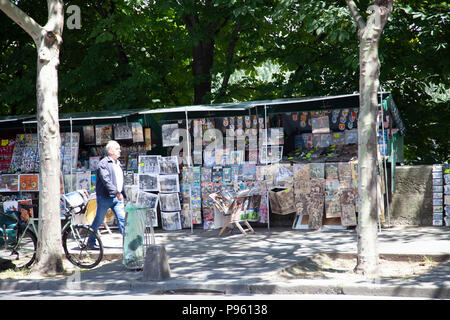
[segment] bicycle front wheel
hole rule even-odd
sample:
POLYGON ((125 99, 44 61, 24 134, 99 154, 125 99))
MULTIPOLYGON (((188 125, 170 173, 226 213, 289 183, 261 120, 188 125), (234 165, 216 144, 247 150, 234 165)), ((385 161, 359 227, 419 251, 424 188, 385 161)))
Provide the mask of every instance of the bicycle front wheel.
POLYGON ((17 246, 17 240, 13 239, 7 239, 5 242, 4 237, 1 242, 0 251, 0 260, 10 260, 15 267, 15 269, 29 268, 34 261, 36 256, 37 240, 35 235, 30 230, 26 230, 21 236, 21 239, 19 239, 19 243, 17 246))
POLYGON ((89 269, 98 265, 103 257, 103 245, 98 235, 91 229, 83 225, 74 225, 76 226, 69 227, 65 230, 62 236, 63 247, 67 258, 71 263, 81 268, 85 268, 89 269), (90 249, 88 246, 88 239, 91 237, 95 238, 98 248, 96 249, 90 249))

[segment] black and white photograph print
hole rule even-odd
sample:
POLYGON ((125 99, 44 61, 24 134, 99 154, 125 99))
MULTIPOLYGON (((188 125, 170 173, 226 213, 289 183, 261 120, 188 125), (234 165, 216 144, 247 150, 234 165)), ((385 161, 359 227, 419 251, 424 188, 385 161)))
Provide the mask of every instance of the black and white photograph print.
POLYGON ((178 174, 173 174, 175 175, 159 175, 159 184, 160 188, 159 191, 168 193, 173 192, 180 192, 179 182, 179 178, 178 174))
POLYGON ((162 128, 162 135, 163 147, 174 146, 179 145, 179 135, 177 131, 178 127, 178 126, 177 122, 172 124, 163 124, 161 128, 162 128))
POLYGON ((132 131, 132 138, 134 143, 143 142, 144 142, 144 139, 143 128, 140 122, 133 122, 131 123, 132 131))
POLYGON ((138 186, 139 184, 139 189, 145 191, 159 191, 158 179, 158 175, 154 174, 139 174, 138 177, 139 177, 139 181, 138 186))
POLYGON ((131 139, 133 138, 132 133, 132 129, 130 125, 126 123, 117 123, 119 124, 114 124, 113 129, 114 127, 114 136, 115 140, 124 140, 131 139))
POLYGON ((160 157, 158 158, 160 174, 178 174, 179 172, 178 156, 169 156, 167 157, 160 157))
POLYGON ((161 211, 180 211, 181 209, 180 201, 178 193, 160 193, 159 195, 160 207, 161 211))
POLYGON ((141 174, 159 174, 160 172, 159 162, 158 159, 162 156, 156 155, 139 155, 138 173, 141 174))
POLYGON ((137 205, 145 207, 156 210, 158 203, 158 195, 153 193, 142 191, 140 190, 138 194, 137 201, 137 205))
POLYGON ((161 211, 161 215, 162 227, 165 230, 169 231, 180 230, 182 229, 181 224, 180 212, 165 212, 161 211))

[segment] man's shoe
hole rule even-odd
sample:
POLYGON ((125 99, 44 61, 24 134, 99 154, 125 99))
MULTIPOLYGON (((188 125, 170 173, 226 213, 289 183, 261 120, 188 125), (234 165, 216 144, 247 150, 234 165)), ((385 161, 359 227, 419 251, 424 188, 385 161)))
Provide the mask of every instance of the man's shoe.
POLYGON ((88 244, 87 247, 88 250, 98 250, 100 249, 99 246, 95 245, 92 245, 88 244))

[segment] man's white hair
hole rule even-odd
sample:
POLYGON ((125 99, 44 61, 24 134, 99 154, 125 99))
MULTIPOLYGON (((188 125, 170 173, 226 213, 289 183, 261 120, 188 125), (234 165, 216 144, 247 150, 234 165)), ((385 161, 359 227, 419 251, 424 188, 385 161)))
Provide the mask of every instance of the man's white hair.
POLYGON ((106 145, 105 147, 107 155, 109 155, 112 148, 118 146, 120 147, 120 145, 117 141, 113 140, 110 140, 106 145))

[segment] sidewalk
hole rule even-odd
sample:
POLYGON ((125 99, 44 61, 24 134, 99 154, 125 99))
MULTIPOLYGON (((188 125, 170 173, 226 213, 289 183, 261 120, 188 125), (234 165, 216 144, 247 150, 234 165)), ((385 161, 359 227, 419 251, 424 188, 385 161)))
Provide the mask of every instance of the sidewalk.
POLYGON ((156 244, 165 246, 169 259, 171 279, 159 282, 142 281, 142 271, 127 270, 122 263, 122 236, 115 231, 112 235, 101 234, 105 249, 105 259, 116 259, 92 270, 82 271, 77 278, 53 280, 0 280, 0 290, 98 290, 143 291, 149 294, 197 293, 231 295, 266 294, 327 294, 398 296, 450 299, 450 229, 443 227, 394 227, 389 229, 382 229, 378 236, 380 254, 396 256, 425 256, 435 261, 446 260, 441 265, 418 277, 401 281, 392 280, 341 282, 334 280, 282 279, 276 276, 279 270, 319 253, 356 253, 356 230, 329 230, 313 231, 282 228, 255 228, 256 233, 244 236, 236 231, 218 238, 219 230, 205 231, 200 229, 175 231, 169 232, 157 230, 155 234, 156 244))

